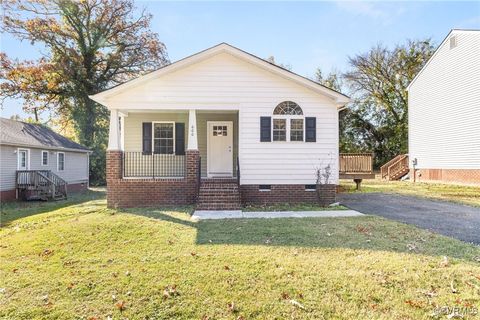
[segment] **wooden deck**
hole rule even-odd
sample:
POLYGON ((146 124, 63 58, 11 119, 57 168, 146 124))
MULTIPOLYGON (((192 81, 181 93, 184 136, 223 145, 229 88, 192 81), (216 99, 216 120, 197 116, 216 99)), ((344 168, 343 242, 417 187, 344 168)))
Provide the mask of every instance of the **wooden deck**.
POLYGON ((59 200, 67 198, 67 182, 49 170, 16 170, 16 189, 18 194, 25 200, 59 200))
POLYGON ((375 175, 373 171, 373 153, 341 153, 339 156, 339 179, 351 179, 355 181, 357 189, 360 189, 361 183, 363 179, 374 179, 375 175))
POLYGON ((341 153, 339 160, 339 173, 340 179, 374 179, 375 175, 373 172, 373 153, 341 153))

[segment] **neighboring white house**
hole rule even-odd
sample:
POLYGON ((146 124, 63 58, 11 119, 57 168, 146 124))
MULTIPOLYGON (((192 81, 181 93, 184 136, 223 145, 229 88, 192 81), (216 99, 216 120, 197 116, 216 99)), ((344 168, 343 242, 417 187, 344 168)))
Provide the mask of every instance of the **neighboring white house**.
POLYGON ((107 107, 111 111, 110 137, 107 158, 108 205, 125 206, 192 203, 198 200, 205 207, 236 207, 240 197, 245 202, 312 201, 315 196, 316 168, 331 166, 331 175, 329 182, 332 191, 338 182, 338 111, 349 101, 348 97, 230 45, 222 43, 153 72, 93 96, 91 98, 107 107), (215 195, 221 199, 219 206, 209 205, 209 190, 214 188, 225 190, 230 188, 230 198, 220 192, 215 195), (200 158, 198 169, 192 164, 200 158), (193 177, 198 175, 203 178, 201 182, 193 177), (200 196, 196 191, 200 183, 200 196), (227 202, 236 202, 230 206, 227 202))
MULTIPOLYGON (((12 200, 18 197, 18 192, 23 190, 29 193, 35 192, 34 188, 47 188, 49 180, 57 183, 66 181, 68 191, 75 191, 87 189, 89 180, 89 150, 85 147, 78 144, 66 138, 43 126, 8 119, 0 118, 0 201, 12 200), (21 173, 17 178, 17 172, 21 173), (57 175, 61 179, 56 179, 57 175)), ((57 187, 56 193, 64 192, 57 187)))
POLYGON ((431 180, 480 184, 480 30, 452 30, 438 48, 434 54, 408 87, 409 97, 408 105, 409 113, 409 153, 412 170, 415 163, 416 179, 422 181, 431 180))

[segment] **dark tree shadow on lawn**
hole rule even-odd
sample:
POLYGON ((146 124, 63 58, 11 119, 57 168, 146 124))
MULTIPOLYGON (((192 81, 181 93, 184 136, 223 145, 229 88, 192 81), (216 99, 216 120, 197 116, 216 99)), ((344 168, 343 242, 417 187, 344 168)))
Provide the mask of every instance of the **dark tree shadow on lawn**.
POLYGON ((183 225, 189 227, 196 228, 198 224, 190 220, 190 216, 191 216, 194 210, 194 206, 163 206, 165 207, 142 208, 120 209, 116 210, 120 213, 123 213, 135 215, 169 222, 183 225), (178 212, 186 214, 181 217, 177 217, 174 215, 180 213, 178 212))
POLYGON ((177 224, 196 229, 196 245, 234 245, 257 246, 285 246, 309 248, 338 248, 385 251, 414 254, 414 253, 436 256, 443 255, 470 260, 480 256, 480 247, 471 245, 405 224, 374 216, 369 216, 342 218, 289 218, 267 219, 234 219, 206 220, 195 222, 190 220, 190 216, 194 210, 193 206, 177 207, 145 208, 123 209, 119 212, 141 216, 177 224))
POLYGON ((341 248, 414 253, 437 256, 442 255, 470 260, 480 257, 480 247, 472 245, 408 225, 373 216, 362 216, 364 217, 334 218, 301 218, 255 219, 206 220, 196 223, 197 233, 196 243, 200 245, 230 244, 241 245, 285 246, 292 246, 312 248, 341 248))
POLYGON ((105 198, 105 190, 97 188, 86 190, 88 191, 71 193, 66 200, 54 201, 18 201, 2 203, 0 209, 0 227, 4 227, 9 225, 16 220, 19 219, 48 212, 65 207, 82 203, 87 201, 103 199, 105 198))

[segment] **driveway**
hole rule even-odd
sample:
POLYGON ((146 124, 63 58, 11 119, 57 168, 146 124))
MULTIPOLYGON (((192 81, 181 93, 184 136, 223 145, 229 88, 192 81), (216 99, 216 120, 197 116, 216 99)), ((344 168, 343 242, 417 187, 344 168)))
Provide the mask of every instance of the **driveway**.
POLYGON ((408 196, 380 193, 340 193, 337 197, 340 203, 351 209, 356 210, 362 213, 377 215, 390 219, 418 226, 418 227, 462 240, 480 245, 480 208, 477 208, 443 201, 426 199, 408 196))

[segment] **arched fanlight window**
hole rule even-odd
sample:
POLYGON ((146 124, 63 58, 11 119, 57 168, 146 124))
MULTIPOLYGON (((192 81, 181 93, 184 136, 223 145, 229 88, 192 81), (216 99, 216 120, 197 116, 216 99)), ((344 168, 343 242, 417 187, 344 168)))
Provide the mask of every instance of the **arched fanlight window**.
POLYGON ((273 113, 275 115, 303 115, 303 112, 299 105, 294 102, 290 101, 284 101, 277 105, 273 113))
POLYGON ((272 123, 273 125, 272 136, 273 134, 273 141, 303 141, 304 135, 304 121, 303 112, 300 106, 294 102, 290 101, 284 101, 277 105, 274 110, 272 123))

